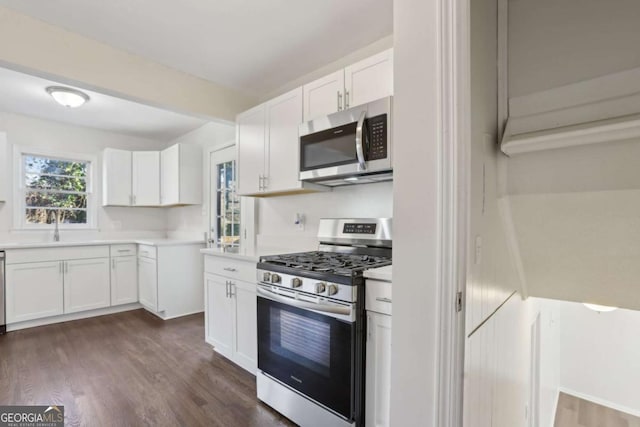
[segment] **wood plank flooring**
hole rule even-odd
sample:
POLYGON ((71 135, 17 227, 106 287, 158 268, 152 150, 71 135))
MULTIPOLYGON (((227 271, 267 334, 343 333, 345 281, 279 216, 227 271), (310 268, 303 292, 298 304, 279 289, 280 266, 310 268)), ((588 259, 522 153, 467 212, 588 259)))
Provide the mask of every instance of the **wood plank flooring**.
POLYGON ((202 315, 194 315, 164 322, 141 309, 129 312, 17 331, 0 337, 0 404, 56 404, 65 406, 66 425, 73 426, 291 426, 290 422, 256 399, 255 377, 217 354, 204 341, 204 319, 202 315))
POLYGON ((558 403, 554 427, 640 427, 640 418, 570 395, 563 393, 559 394, 558 403))

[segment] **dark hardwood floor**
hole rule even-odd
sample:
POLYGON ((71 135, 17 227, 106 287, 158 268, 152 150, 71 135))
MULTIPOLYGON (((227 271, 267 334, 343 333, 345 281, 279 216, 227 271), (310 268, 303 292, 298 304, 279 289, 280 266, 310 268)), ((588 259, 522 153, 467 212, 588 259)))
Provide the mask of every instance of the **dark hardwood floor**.
POLYGON ((65 406, 66 425, 91 426, 288 426, 292 424, 268 407, 258 402, 255 387, 255 377, 217 354, 204 341, 204 319, 202 315, 194 315, 164 322, 143 310, 129 312, 17 331, 0 337, 0 404, 56 404, 65 406))

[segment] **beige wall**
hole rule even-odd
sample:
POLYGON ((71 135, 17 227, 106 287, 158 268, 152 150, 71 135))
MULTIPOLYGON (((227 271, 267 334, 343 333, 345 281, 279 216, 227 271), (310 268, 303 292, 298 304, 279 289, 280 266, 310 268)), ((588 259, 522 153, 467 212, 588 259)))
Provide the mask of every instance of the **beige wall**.
POLYGON ((183 113, 234 121, 237 114, 255 103, 254 99, 238 92, 111 47, 107 45, 37 20, 0 6, 0 65, 82 87, 183 113))
POLYGON ((640 66, 640 50, 637 45, 640 38, 640 3, 636 0, 509 0, 509 97, 516 97, 640 66))

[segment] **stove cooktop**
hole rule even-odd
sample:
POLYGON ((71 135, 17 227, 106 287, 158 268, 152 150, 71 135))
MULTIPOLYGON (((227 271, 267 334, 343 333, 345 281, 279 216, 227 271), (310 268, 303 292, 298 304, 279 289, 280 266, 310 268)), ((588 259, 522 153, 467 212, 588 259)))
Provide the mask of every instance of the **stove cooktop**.
POLYGON ((269 266, 279 267, 283 267, 290 271, 310 272, 322 274, 327 274, 351 277, 367 269, 390 265, 392 262, 391 258, 379 256, 319 251, 308 252, 268 256, 262 257, 260 261, 261 268, 269 268, 269 266))

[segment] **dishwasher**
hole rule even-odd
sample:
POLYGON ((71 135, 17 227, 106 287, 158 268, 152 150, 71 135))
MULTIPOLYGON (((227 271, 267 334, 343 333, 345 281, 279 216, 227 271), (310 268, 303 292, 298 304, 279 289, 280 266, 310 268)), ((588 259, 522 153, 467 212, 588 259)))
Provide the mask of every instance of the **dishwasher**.
POLYGON ((6 333, 6 291, 5 258, 5 251, 0 251, 0 334, 6 333))

